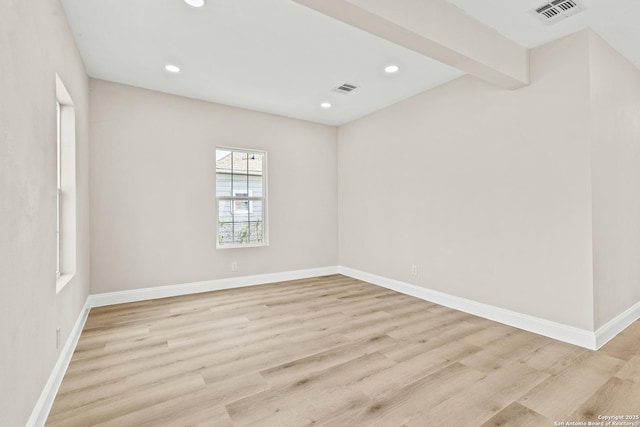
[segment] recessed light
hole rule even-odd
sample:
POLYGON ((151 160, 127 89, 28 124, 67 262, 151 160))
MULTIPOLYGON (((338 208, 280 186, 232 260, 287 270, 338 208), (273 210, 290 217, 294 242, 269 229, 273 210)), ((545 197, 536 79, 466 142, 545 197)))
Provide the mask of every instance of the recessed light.
POLYGON ((178 73, 181 71, 180 67, 179 67, 175 65, 169 64, 165 66, 165 70, 172 73, 178 73))
POLYGON ((331 108, 332 104, 328 102, 324 102, 320 104, 321 108, 326 109, 327 109, 331 108))
POLYGON ((198 7, 203 7, 205 4, 205 0, 184 0, 187 4, 193 7, 200 8, 198 7))
POLYGON ((396 65, 389 65, 384 68, 384 70, 385 72, 390 74, 395 73, 398 71, 399 71, 399 67, 396 65))

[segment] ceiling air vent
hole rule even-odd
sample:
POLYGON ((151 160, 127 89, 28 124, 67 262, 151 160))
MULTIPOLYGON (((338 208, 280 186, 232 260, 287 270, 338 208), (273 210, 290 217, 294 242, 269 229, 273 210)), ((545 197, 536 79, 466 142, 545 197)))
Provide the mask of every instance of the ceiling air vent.
POLYGON ((350 93, 358 87, 352 84, 344 83, 339 86, 333 89, 333 91, 344 94, 348 94, 350 93))
POLYGON ((552 24, 576 14, 584 10, 584 7, 576 0, 554 0, 537 8, 531 12, 546 24, 552 24))

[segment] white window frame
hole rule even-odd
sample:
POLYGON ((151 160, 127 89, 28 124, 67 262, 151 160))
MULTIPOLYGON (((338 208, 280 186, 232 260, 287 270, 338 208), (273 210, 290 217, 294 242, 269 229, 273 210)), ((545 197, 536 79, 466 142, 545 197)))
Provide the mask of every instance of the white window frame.
POLYGON ((56 272, 56 293, 60 292, 72 280, 76 273, 77 257, 76 167, 76 149, 75 110, 73 102, 69 93, 57 73, 55 77, 56 95, 56 134, 55 138, 56 166, 56 272))
MULTIPOLYGON (((236 196, 236 191, 233 191, 234 196, 218 196, 217 191, 217 182, 214 184, 214 188, 216 197, 215 209, 216 215, 216 249, 231 249, 269 246, 268 217, 268 159, 266 151, 257 149, 222 146, 216 146, 216 152, 219 150, 234 152, 260 153, 263 157, 262 174, 262 181, 263 185, 261 197, 253 196, 252 190, 246 189, 249 193, 248 196, 236 196), (262 229, 263 237, 262 242, 247 243, 239 244, 221 244, 219 237, 219 224, 220 213, 219 211, 220 201, 229 201, 231 204, 231 208, 234 213, 253 213, 253 201, 262 201, 262 229), (243 210, 240 212, 235 210, 235 201, 249 201, 249 212, 243 210)), ((214 164, 215 175, 217 180, 217 166, 214 164)), ((243 191, 238 193, 247 194, 243 191)))

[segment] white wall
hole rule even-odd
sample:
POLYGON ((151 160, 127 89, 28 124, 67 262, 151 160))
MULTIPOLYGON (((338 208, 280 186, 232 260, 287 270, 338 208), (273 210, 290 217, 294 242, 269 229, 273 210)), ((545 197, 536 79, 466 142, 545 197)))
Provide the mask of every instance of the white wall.
POLYGON ((590 74, 591 108, 590 121, 592 158, 594 267, 595 321, 596 329, 636 303, 640 301, 640 71, 610 47, 596 34, 590 33, 590 74))
POLYGON ((49 376, 58 356, 55 328, 60 327, 64 344, 89 291, 88 121, 88 78, 58 0, 4 0, 0 5, 0 147, 0 343, 0 426, 20 426, 25 424, 49 376), (56 109, 55 76, 57 72, 72 96, 76 109, 78 256, 76 277, 56 296, 56 109))
POLYGON ((590 161, 588 126, 589 105, 588 80, 588 33, 582 32, 531 51, 531 85, 515 91, 497 89, 468 75, 339 128, 339 248, 341 265, 580 328, 593 330, 590 161), (418 266, 418 276, 410 276, 411 265, 418 266))
POLYGON ((337 130, 333 127, 184 98, 93 79, 91 83, 91 130, 92 292, 97 293, 336 265, 337 261, 337 130), (264 150, 268 152, 268 174, 270 246, 257 248, 216 249, 215 183, 215 149, 217 145, 264 150), (232 273, 230 267, 232 261, 238 262, 238 272, 232 273))

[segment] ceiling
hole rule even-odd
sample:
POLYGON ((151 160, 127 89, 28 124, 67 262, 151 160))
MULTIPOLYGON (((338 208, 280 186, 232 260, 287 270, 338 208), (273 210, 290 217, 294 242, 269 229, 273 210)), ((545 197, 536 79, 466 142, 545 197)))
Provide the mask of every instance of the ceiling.
POLYGON ((536 47, 588 27, 592 29, 636 66, 640 69, 640 0, 577 0, 587 10, 551 25, 542 24, 531 12, 548 1, 540 0, 446 0, 460 8, 473 18, 491 27, 504 36, 527 48, 536 47))
POLYGON ((178 0, 61 0, 89 75, 97 78, 173 94, 333 125, 341 125, 462 75, 461 71, 311 10, 290 0, 208 0, 205 7, 193 8, 178 0), (359 88, 347 95, 331 91, 342 83, 354 84, 359 88), (169 63, 181 66, 180 74, 171 74, 163 68, 169 63), (395 63, 401 70, 392 75, 386 74, 383 67, 395 63), (331 102, 331 109, 320 108, 321 102, 331 102))
MULTIPOLYGON (((461 76, 462 71, 329 17, 290 0, 208 0, 204 8, 193 8, 178 0, 61 0, 89 75, 97 78, 173 94, 327 124, 340 125, 461 76), (359 86, 351 94, 344 95, 331 90, 344 82, 359 86), (164 69, 165 64, 179 65, 181 72, 173 75, 164 69), (388 64, 398 65, 401 71, 387 75, 383 69, 388 64), (331 102, 331 109, 320 108, 321 102, 331 102)), ((552 25, 540 23, 530 12, 543 4, 545 0, 430 0, 448 2, 460 8, 463 12, 523 46, 532 48, 587 27, 591 28, 640 69, 640 0, 580 0, 586 11, 552 25)))

